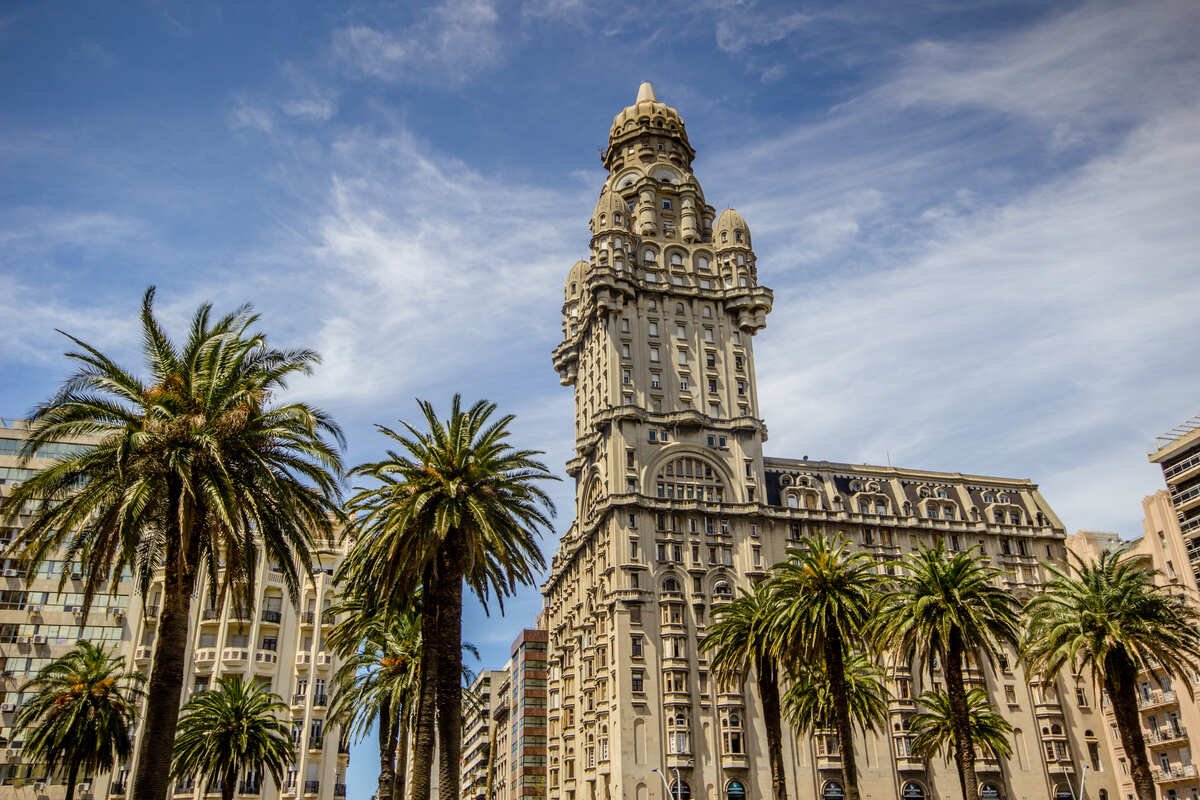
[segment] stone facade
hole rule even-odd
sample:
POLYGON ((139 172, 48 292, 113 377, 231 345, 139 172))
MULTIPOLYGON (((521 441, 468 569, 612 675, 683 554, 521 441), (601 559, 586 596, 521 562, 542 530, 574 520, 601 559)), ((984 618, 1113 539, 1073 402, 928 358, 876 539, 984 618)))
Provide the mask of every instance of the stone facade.
MULTIPOLYGON (((1024 598, 1044 580, 1043 562, 1065 562, 1064 527, 1031 481, 763 456, 766 427, 758 415, 753 342, 772 308, 773 294, 761 285, 749 227, 739 212, 709 206, 691 166, 695 155, 680 115, 643 84, 634 103, 615 117, 602 159, 608 173, 592 218, 590 257, 571 267, 564 288, 563 341, 552 354, 561 382, 574 387, 576 449, 566 468, 576 483, 576 519, 563 536, 543 590, 550 662, 547 795, 552 800, 648 800, 671 795, 740 800, 771 795, 764 730, 754 682, 719 684, 697 646, 716 608, 761 577, 804 534, 820 532, 841 536, 873 553, 886 573, 903 553, 941 541, 949 549, 974 549, 1003 568, 1013 593, 1024 598)), ((1089 689, 1068 676, 1048 685, 1030 684, 1012 653, 1000 668, 970 664, 969 679, 988 687, 996 704, 1018 730, 1011 761, 979 763, 987 798, 1067 797, 1086 763, 1089 797, 1108 797, 1115 787, 1100 738, 1105 722, 1089 689)), ((959 789, 953 767, 911 759, 906 720, 916 709, 912 699, 941 676, 909 664, 889 666, 893 697, 888 731, 855 740, 864 798, 916 800, 951 796, 959 789)), ((827 732, 802 736, 785 735, 788 781, 794 797, 839 797, 840 761, 837 739, 827 732)))

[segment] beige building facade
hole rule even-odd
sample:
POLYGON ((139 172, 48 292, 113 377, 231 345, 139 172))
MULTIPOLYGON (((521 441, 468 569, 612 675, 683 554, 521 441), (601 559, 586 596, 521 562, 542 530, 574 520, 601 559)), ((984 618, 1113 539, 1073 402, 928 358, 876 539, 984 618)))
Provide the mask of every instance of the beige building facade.
MULTIPOLYGON (((280 570, 266 561, 259 566, 253 607, 239 612, 229 603, 210 608, 203 592, 194 604, 189 634, 193 642, 186 665, 183 703, 197 692, 214 687, 218 677, 236 675, 265 684, 287 702, 297 757, 280 792, 269 777, 247 776, 238 786, 238 798, 264 800, 287 798, 326 800, 345 796, 349 748, 339 729, 326 721, 337 657, 325 647, 324 638, 334 621, 328 610, 335 597, 332 575, 344 553, 344 545, 330 543, 318 551, 318 564, 303 589, 298 608, 286 596, 280 570)), ((100 597, 86 618, 80 613, 82 583, 73 579, 79 568, 61 561, 48 561, 35 576, 27 576, 21 563, 11 560, 4 565, 4 589, 0 591, 0 654, 3 698, 0 755, 0 799, 56 800, 65 794, 65 786, 45 778, 45 767, 28 762, 11 730, 13 714, 23 699, 17 689, 51 659, 68 651, 79 637, 107 644, 126 657, 127 665, 148 674, 153 655, 162 578, 155 580, 146 598, 137 593, 132 580, 121 581, 119 594, 100 597), (59 576, 67 571, 69 581, 62 595, 57 592, 59 576)), ((27 428, 19 421, 0 425, 0 494, 6 494, 13 482, 28 477, 38 464, 20 466, 18 453, 27 428)), ((78 798, 119 798, 126 795, 130 763, 110 775, 90 776, 77 787, 78 798)), ((175 798, 219 797, 187 782, 172 786, 175 798)), ((44 451, 52 458, 84 443, 60 443, 44 451)), ((140 718, 134 734, 134 753, 142 747, 140 718)), ((13 532, 4 531, 0 537, 10 541, 13 532)))
MULTIPOLYGON (((767 429, 759 416, 753 343, 774 303, 771 290, 761 285, 749 227, 739 212, 709 206, 692 167, 695 154, 680 116, 643 83, 633 104, 616 115, 602 159, 608 173, 592 218, 589 258, 571 267, 564 287, 563 340, 552 355, 561 382, 574 388, 576 448, 567 470, 576 482, 576 519, 562 539, 543 590, 549 643, 547 796, 551 800, 665 800, 666 795, 723 800, 754 800, 771 795, 763 723, 753 681, 719 683, 697 645, 718 608, 784 558, 789 545, 810 532, 840 535, 875 555, 883 572, 921 544, 973 549, 1002 568, 1013 594, 1025 598, 1045 580, 1043 562, 1065 562, 1065 528, 1033 483, 1023 480, 823 461, 763 457, 767 429)), ((968 671, 1016 728, 1012 760, 979 763, 985 798, 1070 798, 1086 764, 1089 798, 1115 798, 1116 784, 1104 742, 1104 718, 1090 687, 1066 676, 1045 686, 1029 681, 1013 653, 996 669, 973 663, 968 671)), ((855 742, 864 798, 918 800, 956 796, 958 781, 952 766, 911 758, 907 719, 917 710, 913 699, 940 679, 917 664, 889 664, 892 695, 888 730, 855 742)), ((799 735, 785 735, 788 782, 794 797, 840 798, 840 746, 833 734, 799 735)))

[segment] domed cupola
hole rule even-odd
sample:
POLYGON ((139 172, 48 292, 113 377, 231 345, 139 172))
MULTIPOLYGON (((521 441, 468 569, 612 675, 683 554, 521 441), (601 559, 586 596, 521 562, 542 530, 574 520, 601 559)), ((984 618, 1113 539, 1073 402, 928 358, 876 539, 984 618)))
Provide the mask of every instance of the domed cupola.
POLYGON ((737 248, 751 249, 751 239, 749 227, 740 213, 730 208, 723 211, 719 216, 713 228, 713 240, 714 248, 718 250, 737 248))
POLYGON ((590 229, 594 235, 615 231, 628 233, 630 228, 630 215, 625 202, 619 194, 605 186, 601 193, 590 223, 590 229))
POLYGON ((651 83, 645 81, 640 85, 635 103, 614 116, 607 148, 601 157, 605 165, 611 172, 623 156, 626 147, 635 143, 643 145, 642 150, 652 156, 657 153, 666 152, 665 145, 672 144, 671 150, 689 167, 696 153, 688 140, 683 120, 677 110, 658 101, 651 83))
POLYGON ((590 267, 589 262, 582 260, 578 260, 569 271, 564 286, 564 301, 569 304, 577 302, 585 295, 587 274, 590 267))

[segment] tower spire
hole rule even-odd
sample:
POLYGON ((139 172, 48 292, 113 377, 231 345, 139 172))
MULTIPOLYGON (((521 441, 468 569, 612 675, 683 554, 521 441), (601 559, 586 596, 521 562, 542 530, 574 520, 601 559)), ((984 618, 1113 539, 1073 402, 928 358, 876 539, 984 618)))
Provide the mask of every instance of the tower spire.
POLYGON ((648 81, 645 81, 640 84, 635 103, 649 102, 657 102, 657 100, 652 83, 648 81))

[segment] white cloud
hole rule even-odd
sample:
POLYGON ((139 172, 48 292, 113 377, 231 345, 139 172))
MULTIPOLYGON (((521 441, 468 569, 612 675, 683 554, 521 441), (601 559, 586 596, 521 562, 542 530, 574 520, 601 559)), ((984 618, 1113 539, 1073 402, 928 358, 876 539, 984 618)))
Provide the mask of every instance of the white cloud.
POLYGON ((772 44, 784 40, 809 25, 814 19, 806 13, 795 11, 776 13, 758 11, 752 6, 741 6, 724 11, 715 26, 715 31, 717 46, 726 53, 737 54, 750 48, 772 44))
POLYGON ((227 125, 234 130, 250 130, 262 133, 271 133, 274 128, 274 120, 271 111, 263 107, 254 105, 243 99, 239 99, 227 114, 227 125))
POLYGON ((500 15, 490 0, 447 0, 427 11, 417 23, 397 33, 367 25, 353 25, 337 29, 332 36, 335 57, 363 75, 384 80, 436 84, 462 84, 481 70, 498 62, 501 56, 500 15))
POLYGON ((309 98, 297 98, 281 103, 280 108, 284 113, 291 117, 309 121, 328 121, 337 113, 337 104, 332 99, 321 97, 311 97, 309 98))

